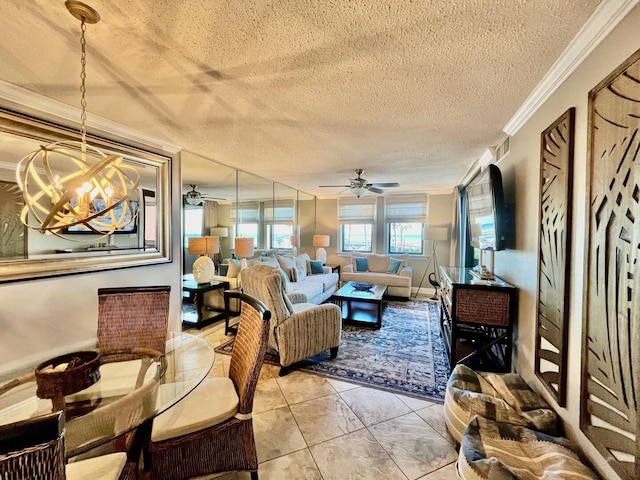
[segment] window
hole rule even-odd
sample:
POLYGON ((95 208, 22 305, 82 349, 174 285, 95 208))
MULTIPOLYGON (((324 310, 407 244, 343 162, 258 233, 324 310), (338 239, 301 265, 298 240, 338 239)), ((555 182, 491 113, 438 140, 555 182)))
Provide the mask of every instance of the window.
POLYGON ((338 215, 339 233, 340 251, 345 252, 357 251, 362 252, 372 252, 374 245, 374 239, 376 208, 376 197, 371 197, 358 199, 349 197, 339 198, 338 205, 338 215))
POLYGON ((290 198, 285 200, 278 200, 274 202, 266 202, 265 207, 266 231, 269 242, 268 248, 292 248, 291 239, 294 230, 295 210, 295 201, 290 198))
POLYGON ((405 195, 385 197, 385 219, 387 235, 387 245, 388 253, 405 253, 419 255, 424 254, 424 231, 428 218, 428 195, 405 195))
POLYGON ((197 236, 202 236, 203 232, 203 207, 193 207, 189 208, 184 208, 184 234, 185 238, 197 236))
POLYGON ((231 208, 231 217, 232 223, 236 223, 236 236, 241 237, 250 237, 254 239, 254 247, 260 246, 259 237, 259 218, 260 210, 258 202, 242 202, 231 208))

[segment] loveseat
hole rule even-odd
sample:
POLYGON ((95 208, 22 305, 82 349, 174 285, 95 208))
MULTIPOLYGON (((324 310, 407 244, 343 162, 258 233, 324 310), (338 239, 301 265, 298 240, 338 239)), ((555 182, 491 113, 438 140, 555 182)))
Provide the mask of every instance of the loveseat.
POLYGON ((287 279, 286 291, 287 295, 291 296, 291 294, 304 295, 305 298, 300 298, 297 300, 308 303, 321 304, 328 299, 337 290, 340 279, 338 273, 332 273, 331 267, 324 267, 320 261, 311 260, 307 253, 296 256, 288 255, 283 255, 276 258, 278 267, 284 272, 287 279))
POLYGON ((389 255, 360 253, 353 253, 351 262, 341 267, 340 280, 342 282, 354 281, 371 283, 376 284, 383 284, 388 286, 387 293, 388 296, 409 298, 411 296, 412 278, 412 270, 408 263, 408 254, 389 255))

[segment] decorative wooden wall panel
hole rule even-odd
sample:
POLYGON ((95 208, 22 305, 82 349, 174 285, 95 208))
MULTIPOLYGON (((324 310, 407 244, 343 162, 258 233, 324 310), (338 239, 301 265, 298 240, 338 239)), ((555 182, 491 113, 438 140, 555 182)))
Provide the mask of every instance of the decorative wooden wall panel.
POLYGON ((638 404, 640 389, 640 294, 638 257, 640 252, 640 153, 640 50, 589 93, 590 188, 588 217, 589 231, 585 278, 585 307, 581 417, 581 429, 623 480, 640 479, 640 454, 638 404))
POLYGON ((565 405, 566 395, 567 319, 568 311, 567 307, 569 287, 569 259, 571 232, 571 208, 574 147, 574 130, 575 108, 570 108, 541 134, 540 205, 539 269, 538 288, 538 321, 536 342, 536 373, 561 407, 565 405))
POLYGON ((17 184, 15 183, 0 181, 0 259, 11 259, 26 258, 26 253, 27 229, 20 220, 20 214, 24 204, 22 193, 17 184))

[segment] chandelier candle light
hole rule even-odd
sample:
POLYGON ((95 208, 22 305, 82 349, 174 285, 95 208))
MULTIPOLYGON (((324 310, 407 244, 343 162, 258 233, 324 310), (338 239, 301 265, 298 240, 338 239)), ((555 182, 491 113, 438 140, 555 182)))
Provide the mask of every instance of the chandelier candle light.
POLYGON ((22 192, 25 204, 21 214, 22 223, 45 234, 52 234, 71 240, 75 239, 62 236, 61 231, 66 228, 81 225, 103 238, 135 221, 137 213, 132 204, 138 197, 139 176, 134 167, 124 164, 121 156, 103 152, 97 148, 86 143, 86 107, 85 92, 86 43, 85 38, 86 24, 96 24, 100 19, 98 12, 81 2, 66 0, 65 5, 70 13, 81 22, 81 142, 58 142, 43 146, 38 150, 27 155, 19 162, 16 172, 17 183, 22 192))

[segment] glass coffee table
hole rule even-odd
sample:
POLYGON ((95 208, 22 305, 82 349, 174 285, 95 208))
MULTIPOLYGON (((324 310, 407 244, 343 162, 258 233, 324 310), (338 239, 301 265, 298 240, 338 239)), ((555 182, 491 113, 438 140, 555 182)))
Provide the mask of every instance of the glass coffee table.
POLYGON ((368 326, 374 326, 378 329, 381 327, 383 311, 386 306, 386 301, 385 294, 387 290, 387 285, 380 285, 362 282, 349 281, 332 295, 330 300, 342 308, 343 321, 368 326))

